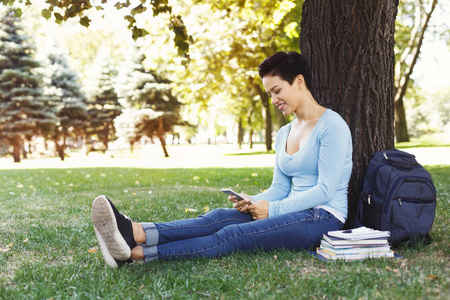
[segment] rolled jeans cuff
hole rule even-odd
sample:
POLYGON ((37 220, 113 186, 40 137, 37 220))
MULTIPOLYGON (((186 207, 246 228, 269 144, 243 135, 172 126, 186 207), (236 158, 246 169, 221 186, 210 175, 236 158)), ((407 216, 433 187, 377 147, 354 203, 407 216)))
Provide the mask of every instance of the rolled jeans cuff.
POLYGON ((144 246, 143 244, 144 260, 146 262, 150 262, 158 259, 158 257, 157 246, 144 246))
POLYGON ((159 238, 159 234, 158 229, 157 229, 155 224, 153 223, 140 223, 142 226, 146 234, 146 242, 142 244, 142 246, 147 247, 152 246, 156 246, 158 243, 159 238))

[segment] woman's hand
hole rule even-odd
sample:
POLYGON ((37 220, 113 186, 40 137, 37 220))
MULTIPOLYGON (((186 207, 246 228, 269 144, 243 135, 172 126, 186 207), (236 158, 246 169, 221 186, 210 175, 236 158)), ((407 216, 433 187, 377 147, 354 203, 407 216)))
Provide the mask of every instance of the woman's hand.
POLYGON ((252 216, 254 220, 260 220, 268 218, 269 204, 269 202, 265 200, 259 200, 261 201, 257 201, 252 204, 248 206, 247 210, 252 216))
POLYGON ((232 195, 228 197, 228 200, 232 202, 233 202, 233 207, 235 208, 242 213, 247 213, 247 209, 250 204, 251 206, 252 201, 251 197, 248 195, 244 193, 240 193, 239 195, 245 199, 241 200, 238 200, 232 195))

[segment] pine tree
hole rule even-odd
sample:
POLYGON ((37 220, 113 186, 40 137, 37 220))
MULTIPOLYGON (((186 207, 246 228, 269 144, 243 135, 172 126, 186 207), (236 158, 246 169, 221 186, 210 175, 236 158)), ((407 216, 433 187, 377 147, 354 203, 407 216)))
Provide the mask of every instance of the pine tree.
POLYGON ((128 75, 125 86, 125 97, 129 104, 137 108, 144 109, 147 113, 136 123, 136 127, 141 135, 153 138, 155 135, 160 141, 164 152, 165 158, 169 156, 166 146, 165 139, 166 134, 173 131, 176 125, 185 126, 189 125, 180 116, 181 103, 177 99, 172 93, 171 88, 171 82, 163 77, 157 75, 155 71, 147 70, 143 64, 145 57, 144 55, 138 55, 128 75))
POLYGON ((34 57, 35 50, 33 46, 29 41, 29 37, 25 35, 19 19, 16 15, 14 9, 10 8, 4 14, 1 20, 0 29, 0 137, 6 140, 12 148, 12 154, 14 158, 14 162, 20 162, 21 158, 20 156, 24 139, 29 138, 42 132, 50 129, 56 122, 56 117, 46 104, 47 99, 43 96, 43 90, 41 86, 42 78, 36 71, 39 64, 34 57))
MULTIPOLYGON (((114 86, 114 81, 117 76, 118 71, 116 69, 113 61, 104 51, 100 51, 89 77, 88 78, 89 87, 88 88, 88 103, 87 112, 88 114, 87 137, 97 136, 99 140, 103 143, 105 152, 108 148, 108 143, 115 138, 115 134, 114 119, 121 114, 122 109, 117 92, 114 86)), ((87 151, 91 151, 95 149, 90 149, 87 151)))
POLYGON ((69 139, 75 140, 84 136, 87 117, 86 106, 86 97, 81 89, 77 73, 69 67, 64 51, 56 45, 48 50, 46 66, 43 72, 45 73, 46 89, 45 94, 52 98, 52 105, 59 119, 58 125, 49 133, 48 138, 54 141, 56 149, 61 159, 65 160, 65 150, 69 139))

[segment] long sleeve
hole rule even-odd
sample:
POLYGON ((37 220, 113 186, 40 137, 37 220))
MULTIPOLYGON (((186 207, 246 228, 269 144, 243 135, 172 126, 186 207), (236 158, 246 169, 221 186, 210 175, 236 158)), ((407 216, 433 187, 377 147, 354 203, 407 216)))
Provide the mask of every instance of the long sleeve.
POLYGON ((346 123, 339 115, 328 110, 319 120, 305 145, 298 152, 291 156, 285 152, 287 136, 290 127, 280 130, 281 134, 277 136, 277 152, 272 185, 267 191, 255 196, 254 201, 263 199, 269 201, 269 217, 306 209, 321 205, 330 207, 345 216, 347 215, 347 189, 352 167, 352 148, 350 132, 346 123))

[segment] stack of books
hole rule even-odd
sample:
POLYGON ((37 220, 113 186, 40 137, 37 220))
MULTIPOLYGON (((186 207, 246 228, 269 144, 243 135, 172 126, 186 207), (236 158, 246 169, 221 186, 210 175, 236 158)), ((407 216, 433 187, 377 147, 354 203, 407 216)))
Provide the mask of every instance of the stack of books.
POLYGON ((363 260, 368 258, 395 257, 394 251, 391 250, 388 242, 388 238, 390 235, 390 231, 381 231, 363 227, 358 227, 360 228, 337 231, 331 231, 324 235, 319 248, 317 248, 316 253, 320 258, 328 260, 363 260))

